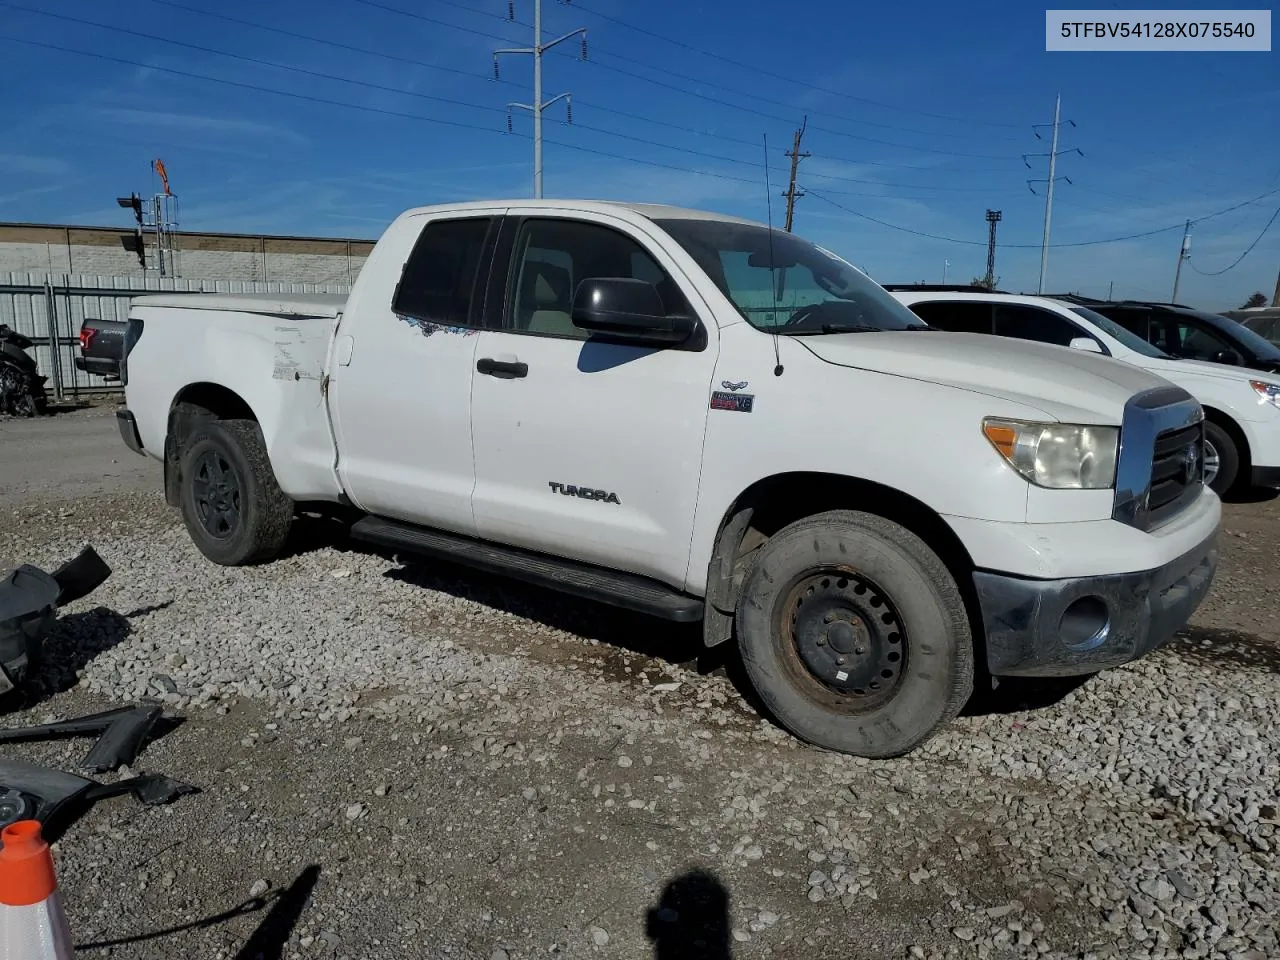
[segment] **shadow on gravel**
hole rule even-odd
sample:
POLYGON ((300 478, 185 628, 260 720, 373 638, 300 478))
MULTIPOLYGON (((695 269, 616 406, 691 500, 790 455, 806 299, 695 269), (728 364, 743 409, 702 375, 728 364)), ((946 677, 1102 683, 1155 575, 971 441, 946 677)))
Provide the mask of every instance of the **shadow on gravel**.
POLYGON ((980 716, 1006 714, 1049 708, 1057 704, 1092 680, 1095 674, 1057 678, 1003 678, 995 689, 991 689, 989 676, 975 676, 974 692, 961 712, 960 716, 980 716))
POLYGON ((714 874, 699 869, 681 875, 668 883, 655 906, 648 910, 645 923, 646 936, 652 941, 654 960, 732 960, 729 938, 729 892, 714 874))
MULTIPOLYGON (((548 627, 598 641, 672 664, 688 664, 698 659, 702 647, 700 625, 678 624, 582 598, 557 593, 520 581, 424 559, 410 559, 401 554, 398 560, 406 565, 392 567, 384 574, 388 578, 422 588, 444 593, 533 621, 548 627)), ((388 551, 384 556, 390 561, 392 554, 388 551)))
POLYGON ((514 578, 508 578, 351 539, 347 530, 352 518, 304 509, 290 536, 284 555, 296 555, 323 549, 377 556, 389 563, 386 578, 474 602, 555 629, 600 642, 592 654, 602 661, 603 676, 620 682, 629 678, 624 661, 610 650, 625 651, 670 665, 684 667, 705 675, 722 670, 740 695, 744 714, 765 716, 775 723, 746 676, 733 641, 707 650, 703 644, 700 624, 680 624, 621 609, 603 603, 542 589, 514 578))
POLYGON ((284 947, 308 902, 322 868, 314 864, 304 869, 288 888, 250 899, 217 914, 184 924, 119 939, 98 941, 75 945, 75 951, 105 950, 109 952, 116 947, 153 940, 188 931, 206 929, 234 919, 256 913, 271 905, 269 911, 233 960, 281 960, 284 956, 284 947))
POLYGON ((280 960, 285 956, 284 948, 309 901, 320 874, 320 866, 313 864, 302 871, 289 887, 279 893, 275 903, 254 932, 233 960, 280 960))
POLYGON ((1280 674, 1280 643, 1235 630, 1194 627, 1183 633, 1178 634, 1160 653, 1167 656, 1175 656, 1201 665, 1251 669, 1280 674))
POLYGON ((46 408, 46 416, 53 416, 76 412, 81 410, 88 409, 95 406, 93 402, 86 400, 64 400, 62 401, 50 401, 46 408))
POLYGON ((60 616, 45 641, 39 669, 31 679, 27 706, 33 706, 76 685, 80 671, 97 656, 121 643, 131 633, 132 627, 128 618, 106 607, 99 607, 86 612, 60 616))
POLYGON ((1254 487, 1232 492, 1222 499, 1225 503, 1234 504, 1248 504, 1267 503, 1280 498, 1280 489, 1260 487, 1254 487))

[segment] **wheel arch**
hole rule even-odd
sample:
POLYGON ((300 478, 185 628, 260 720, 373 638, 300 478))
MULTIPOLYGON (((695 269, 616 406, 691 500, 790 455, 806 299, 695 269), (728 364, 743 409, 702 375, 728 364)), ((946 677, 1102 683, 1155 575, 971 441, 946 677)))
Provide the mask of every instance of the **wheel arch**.
POLYGON ((1251 452, 1247 436, 1235 418, 1229 413, 1217 407, 1202 403, 1206 421, 1213 423, 1224 431, 1236 446, 1239 460, 1239 477, 1246 477, 1251 467, 1251 452))
POLYGON ((733 610, 758 548, 781 528, 804 517, 835 509, 856 509, 883 516, 916 534, 937 554, 957 582, 969 613, 977 663, 985 663, 985 639, 972 576, 973 560, 961 540, 941 515, 916 497, 867 479, 820 472, 784 472, 760 479, 740 493, 722 516, 708 566, 703 642, 710 647, 731 639, 733 610))
POLYGON ((234 390, 216 382, 203 381, 186 385, 175 394, 168 411, 164 444, 164 485, 166 502, 171 506, 178 507, 180 478, 179 459, 182 447, 199 425, 210 420, 240 419, 261 422, 249 403, 234 390))

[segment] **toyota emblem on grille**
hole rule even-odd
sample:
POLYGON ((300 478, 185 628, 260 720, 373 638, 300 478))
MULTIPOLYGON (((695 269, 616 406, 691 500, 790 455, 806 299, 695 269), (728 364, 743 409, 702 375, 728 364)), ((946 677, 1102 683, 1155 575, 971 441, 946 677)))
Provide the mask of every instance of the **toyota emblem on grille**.
POLYGON ((1187 446, 1184 452, 1183 463, 1183 474, 1184 482, 1189 485, 1197 480, 1199 475, 1198 467, 1199 459, 1199 452, 1195 444, 1192 444, 1187 446))

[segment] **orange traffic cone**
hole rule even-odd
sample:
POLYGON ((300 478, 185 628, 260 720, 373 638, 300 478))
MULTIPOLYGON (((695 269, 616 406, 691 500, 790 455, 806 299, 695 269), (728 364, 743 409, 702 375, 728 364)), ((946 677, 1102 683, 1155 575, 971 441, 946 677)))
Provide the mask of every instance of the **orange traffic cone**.
POLYGON ((24 820, 8 825, 0 834, 0 960, 71 960, 73 953, 72 940, 56 881, 51 851, 42 836, 40 822, 33 820, 24 820))

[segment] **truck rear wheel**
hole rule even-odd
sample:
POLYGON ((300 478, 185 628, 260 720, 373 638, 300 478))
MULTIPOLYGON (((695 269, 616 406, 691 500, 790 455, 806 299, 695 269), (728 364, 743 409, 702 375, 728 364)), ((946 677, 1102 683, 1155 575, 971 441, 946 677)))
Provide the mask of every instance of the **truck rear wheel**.
POLYGON ((202 554, 211 561, 226 566, 246 565, 275 558, 283 548, 293 519, 293 503, 278 487, 259 425, 251 420, 211 420, 203 422, 191 435, 180 456, 180 507, 188 533, 202 554))
POLYGON ((802 739, 825 748, 869 758, 893 757, 911 751, 956 717, 973 690, 973 645, 966 608, 955 580, 943 562, 914 533, 877 515, 840 509, 804 519, 782 529, 767 542, 743 586, 736 614, 739 644, 748 676, 764 701, 783 726, 802 739))

